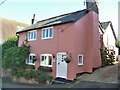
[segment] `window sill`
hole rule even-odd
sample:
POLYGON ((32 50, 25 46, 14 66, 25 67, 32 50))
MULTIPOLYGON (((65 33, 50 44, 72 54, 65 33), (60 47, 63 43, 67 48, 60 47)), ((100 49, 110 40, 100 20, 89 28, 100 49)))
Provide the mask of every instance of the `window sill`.
POLYGON ((27 63, 25 64, 31 65, 35 65, 35 63, 27 63))
POLYGON ((48 38, 42 38, 42 40, 52 39, 54 37, 50 37, 48 38))
POLYGON ((27 40, 30 41, 35 41, 37 39, 29 39, 31 40, 27 40))
POLYGON ((52 65, 41 65, 39 66, 48 67, 52 67, 52 65))
POLYGON ((78 64, 79 66, 83 66, 85 64, 78 64))

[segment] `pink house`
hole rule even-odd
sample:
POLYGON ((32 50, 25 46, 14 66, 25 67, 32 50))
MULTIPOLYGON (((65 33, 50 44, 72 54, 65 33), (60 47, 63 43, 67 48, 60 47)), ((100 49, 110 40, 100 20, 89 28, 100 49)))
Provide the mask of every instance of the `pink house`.
POLYGON ((28 42, 28 45, 30 45, 30 52, 29 59, 25 62, 30 65, 34 65, 36 70, 40 67, 48 67, 52 68, 52 72, 47 73, 55 78, 58 77, 67 79, 68 80, 73 80, 75 79, 77 74, 80 73, 87 72, 91 73, 93 72, 93 68, 96 68, 101 67, 101 58, 100 51, 99 32, 99 27, 98 23, 99 19, 98 10, 96 3, 94 1, 92 2, 86 2, 86 6, 87 8, 83 10, 70 13, 54 17, 44 20, 38 22, 25 29, 24 31, 16 32, 19 36, 19 47, 27 38, 28 42), (72 60, 70 63, 66 63, 64 59, 65 58, 68 56, 72 56, 72 60), (33 60, 33 57, 37 57, 36 61, 33 60))

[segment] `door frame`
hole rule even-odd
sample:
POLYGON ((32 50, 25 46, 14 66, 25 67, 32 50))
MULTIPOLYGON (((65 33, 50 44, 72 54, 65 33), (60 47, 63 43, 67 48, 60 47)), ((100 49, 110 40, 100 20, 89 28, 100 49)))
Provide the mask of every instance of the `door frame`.
MULTIPOLYGON (((63 55, 67 55, 67 52, 59 52, 57 53, 56 66, 56 77, 60 77, 58 74, 58 56, 59 54, 63 55)), ((66 80, 67 78, 67 74, 65 78, 66 80)), ((67 69, 66 74, 68 70, 68 69, 66 66, 67 69)), ((61 78, 62 78, 62 77, 61 76, 61 78)))

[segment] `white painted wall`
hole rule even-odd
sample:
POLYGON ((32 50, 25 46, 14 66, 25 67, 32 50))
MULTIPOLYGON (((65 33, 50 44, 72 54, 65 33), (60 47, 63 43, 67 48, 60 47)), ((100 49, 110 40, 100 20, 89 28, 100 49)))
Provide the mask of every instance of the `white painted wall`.
POLYGON ((110 46, 114 47, 115 52, 116 52, 115 56, 119 55, 118 54, 118 48, 116 48, 115 43, 115 39, 111 29, 110 25, 109 25, 106 31, 103 36, 103 40, 105 47, 109 47, 110 46))
POLYGON ((2 44, 2 22, 0 18, 0 44, 2 44))

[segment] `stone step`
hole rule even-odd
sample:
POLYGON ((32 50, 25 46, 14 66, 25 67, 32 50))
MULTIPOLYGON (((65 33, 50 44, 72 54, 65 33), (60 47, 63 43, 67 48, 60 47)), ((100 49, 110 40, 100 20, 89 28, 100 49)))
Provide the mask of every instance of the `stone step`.
POLYGON ((53 84, 63 84, 73 82, 71 80, 67 80, 63 78, 56 78, 53 82, 53 84))

